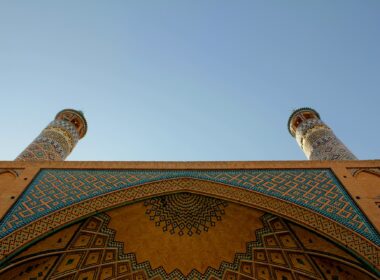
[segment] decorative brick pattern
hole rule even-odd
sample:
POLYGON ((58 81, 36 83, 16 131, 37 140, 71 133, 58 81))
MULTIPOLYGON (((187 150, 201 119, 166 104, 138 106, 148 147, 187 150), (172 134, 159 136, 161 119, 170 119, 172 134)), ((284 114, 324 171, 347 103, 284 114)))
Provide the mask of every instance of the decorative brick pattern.
POLYGON ((76 221, 81 217, 83 217, 131 202, 143 199, 147 197, 157 196, 174 192, 189 192, 203 194, 241 203, 246 205, 252 207, 284 217, 297 223, 313 229, 323 235, 350 249, 375 267, 380 268, 380 249, 361 235, 351 230, 339 223, 304 207, 256 192, 212 182, 186 178, 180 178, 171 180, 163 180, 156 182, 135 187, 121 189, 118 191, 111 192, 61 209, 44 216, 35 222, 31 223, 8 235, 0 240, 0 260, 7 261, 3 258, 12 256, 11 255, 33 241, 53 230, 76 221))
MULTIPOLYGON (((358 160, 348 149, 336 136, 331 129, 326 126, 316 126, 304 131, 302 125, 300 125, 296 132, 296 138, 298 143, 302 143, 301 147, 304 151, 309 160, 315 160, 358 160)), ((303 122, 306 124, 312 120, 310 120, 303 122)))
POLYGON ((329 127, 325 123, 321 121, 318 113, 314 110, 310 108, 300 108, 292 113, 289 119, 288 126, 290 132, 296 139, 299 145, 304 152, 308 159, 313 160, 355 160, 357 159, 347 147, 343 144, 329 127))
MULTIPOLYGON (((67 279, 81 279, 87 277, 91 279, 146 279, 155 280, 218 279, 323 279, 327 276, 335 277, 349 275, 350 277, 359 276, 366 277, 356 279, 376 279, 374 275, 369 272, 361 270, 356 263, 338 256, 327 254, 323 251, 317 252, 318 256, 330 260, 329 265, 334 264, 348 269, 333 270, 332 275, 322 275, 319 263, 314 261, 315 251, 310 251, 303 246, 291 229, 286 221, 278 217, 268 214, 261 217, 264 227, 256 231, 255 241, 248 242, 245 252, 237 252, 232 262, 223 261, 217 268, 208 267, 204 273, 194 269, 187 275, 183 274, 180 267, 169 273, 161 266, 153 270, 149 261, 137 262, 138 256, 132 252, 125 252, 123 243, 115 240, 116 231, 108 227, 111 218, 105 214, 99 214, 89 218, 84 221, 74 236, 64 249, 54 254, 59 256, 46 278, 60 280, 67 279)), ((44 256, 43 250, 39 255, 44 256)), ((32 258, 38 257, 34 254, 32 258)))
POLYGON ((72 240, 67 246, 65 250, 61 252, 58 260, 47 276, 47 279, 82 279, 88 277, 87 279, 118 279, 119 276, 123 279, 147 279, 146 269, 147 271, 146 263, 143 265, 138 265, 134 253, 124 254, 124 247, 123 243, 114 240, 115 235, 115 231, 107 227, 110 219, 106 214, 100 214, 86 220, 82 225, 72 240))
POLYGON ((186 177, 220 183, 250 190, 281 199, 304 207, 323 215, 353 230, 379 245, 380 241, 380 236, 352 200, 330 170, 254 170, 180 171, 128 170, 120 171, 98 170, 42 170, 16 204, 0 223, 0 239, 13 231, 53 212, 76 203, 113 191, 162 180, 186 177))
POLYGON ((62 161, 69 155, 81 137, 83 137, 87 127, 87 125, 82 113, 74 110, 67 109, 58 113, 55 120, 51 122, 31 144, 16 158, 16 161, 62 161))
POLYGON ((41 160, 56 161, 60 161, 65 159, 69 154, 78 141, 79 137, 78 133, 75 128, 72 124, 66 121, 59 120, 55 120, 50 123, 32 143, 15 159, 21 161, 36 161, 41 160))
POLYGON ((161 227, 164 232, 168 232, 171 234, 177 234, 181 236, 185 234, 189 236, 196 234, 201 234, 201 232, 208 232, 211 227, 214 227, 217 222, 221 220, 224 213, 224 209, 229 204, 225 201, 210 197, 188 193, 184 192, 170 195, 157 197, 143 201, 147 208, 146 213, 149 217, 149 219, 153 221, 157 227, 161 227))

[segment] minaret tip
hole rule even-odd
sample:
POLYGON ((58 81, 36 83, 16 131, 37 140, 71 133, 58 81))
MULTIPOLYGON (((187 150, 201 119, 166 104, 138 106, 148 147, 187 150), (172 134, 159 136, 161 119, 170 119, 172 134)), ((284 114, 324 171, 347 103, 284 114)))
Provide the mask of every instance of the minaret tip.
POLYGON ((78 132, 79 134, 80 139, 84 137, 87 131, 87 122, 84 115, 82 111, 78 110, 70 109, 64 109, 57 113, 57 114, 55 118, 57 120, 64 120, 69 122, 73 124, 78 132))
POLYGON ((292 113, 288 119, 288 124, 287 126, 290 134, 294 137, 295 137, 295 133, 298 126, 302 121, 303 119, 307 119, 316 118, 320 119, 320 117, 319 113, 315 110, 309 107, 302 107, 297 109, 293 109, 292 113))

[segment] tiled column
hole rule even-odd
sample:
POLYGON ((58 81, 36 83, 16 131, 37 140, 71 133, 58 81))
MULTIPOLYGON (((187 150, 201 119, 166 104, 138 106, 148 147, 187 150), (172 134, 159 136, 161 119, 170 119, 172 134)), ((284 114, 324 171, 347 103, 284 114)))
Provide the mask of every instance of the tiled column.
POLYGON ((310 108, 301 108, 294 111, 291 115, 288 122, 288 128, 291 135, 296 138, 299 145, 309 160, 355 160, 357 159, 345 145, 341 142, 330 128, 323 122, 321 120, 318 112, 310 108))
POLYGON ((85 136, 87 129, 87 123, 82 112, 70 109, 65 109, 58 113, 55 118, 41 133, 16 159, 16 161, 61 161, 65 160, 80 139, 85 136))

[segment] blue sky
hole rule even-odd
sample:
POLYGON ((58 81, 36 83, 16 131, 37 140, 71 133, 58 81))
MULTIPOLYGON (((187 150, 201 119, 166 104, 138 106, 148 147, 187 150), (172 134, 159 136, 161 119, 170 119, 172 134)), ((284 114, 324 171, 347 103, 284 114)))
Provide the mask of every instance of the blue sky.
POLYGON ((285 126, 293 108, 312 106, 359 159, 380 159, 379 139, 380 69, 380 1, 337 1, 93 1, 6 1, 0 1, 0 85, 2 132, 0 143, 1 160, 13 160, 64 107, 83 110, 89 124, 88 132, 67 160, 115 160, 119 161, 144 160, 164 161, 221 160, 305 160, 304 156, 285 126))

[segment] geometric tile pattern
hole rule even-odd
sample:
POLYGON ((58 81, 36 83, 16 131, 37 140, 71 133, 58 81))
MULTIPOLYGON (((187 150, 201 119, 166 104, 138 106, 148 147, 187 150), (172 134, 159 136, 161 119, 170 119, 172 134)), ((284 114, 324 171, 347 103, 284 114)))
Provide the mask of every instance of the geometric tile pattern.
POLYGON ((47 277, 47 279, 116 279, 121 276, 123 279, 146 279, 146 273, 143 269, 139 269, 133 254, 123 254, 123 244, 119 242, 114 242, 115 231, 107 228, 109 217, 104 214, 87 219, 83 224, 70 243, 62 253, 47 277))
POLYGON ((225 212, 224 208, 229 204, 226 201, 206 196, 183 192, 164 196, 155 197, 144 201, 144 204, 147 208, 146 213, 149 217, 150 220, 154 221, 157 227, 161 227, 164 232, 168 232, 171 234, 177 234, 180 236, 186 234, 191 237, 194 234, 201 234, 201 232, 208 232, 210 228, 215 226, 216 222, 221 220, 225 212))
POLYGON ((308 159, 313 160, 358 160, 352 153, 338 138, 329 127, 319 120, 315 119, 310 119, 302 122, 298 127, 296 131, 296 138, 298 142, 308 158, 308 159))
POLYGON ((126 188, 89 199, 44 216, 33 223, 32 222, 0 240, 0 261, 3 263, 18 251, 35 240, 65 225, 71 224, 80 218, 87 216, 128 203, 141 199, 145 199, 149 197, 162 195, 166 193, 188 192, 201 193, 208 196, 217 197, 233 201, 237 201, 245 205, 278 215, 297 222, 299 224, 314 229, 321 234, 335 241, 353 251, 360 258, 380 269, 380 248, 358 234, 339 223, 337 223, 326 217, 292 203, 256 192, 242 189, 210 181, 186 178, 181 178, 170 180, 163 180, 148 184, 144 184, 138 187, 126 188))
POLYGON ((284 200, 309 209, 335 221, 362 235, 376 244, 380 246, 380 237, 378 233, 362 213, 333 174, 330 169, 254 170, 50 170, 46 169, 41 171, 32 182, 24 193, 0 223, 0 239, 14 231, 38 219, 65 207, 114 191, 138 186, 143 184, 178 178, 191 178, 219 183, 253 191, 284 200))
POLYGON ((301 108, 294 111, 289 118, 288 125, 289 130, 292 136, 295 137, 299 145, 309 160, 357 160, 357 159, 348 148, 344 145, 327 125, 321 121, 318 113, 314 110, 310 108, 301 108))
MULTIPOLYGON (((111 218, 105 214, 99 214, 84 221, 75 235, 63 250, 53 253, 59 257, 47 275, 47 279, 65 280, 84 279, 123 279, 160 280, 211 279, 215 280, 220 279, 226 280, 273 279, 293 280, 300 279, 364 279, 375 279, 374 275, 359 268, 355 262, 327 254, 321 251, 316 253, 320 257, 324 257, 332 267, 329 269, 333 272, 325 272, 318 261, 314 261, 315 252, 306 249, 293 232, 286 221, 278 217, 267 214, 261 217, 264 227, 256 231, 256 240, 247 243, 245 252, 237 252, 232 262, 222 262, 218 268, 209 267, 202 273, 194 269, 187 275, 183 274, 179 268, 168 274, 161 266, 153 270, 148 260, 138 264, 136 254, 132 252, 124 252, 124 244, 115 240, 115 231, 107 226, 111 218)), ((32 258, 39 257, 33 254, 32 258)))
POLYGON ((81 138, 83 138, 87 130, 87 123, 82 112, 70 109, 65 109, 58 113, 55 118, 40 134, 16 159, 16 161, 62 161, 67 157, 81 138))
POLYGON ((16 161, 38 161, 42 160, 53 161, 61 161, 65 159, 70 153, 73 149, 79 140, 79 136, 78 132, 73 124, 65 120, 53 120, 41 133, 16 159, 16 161))

